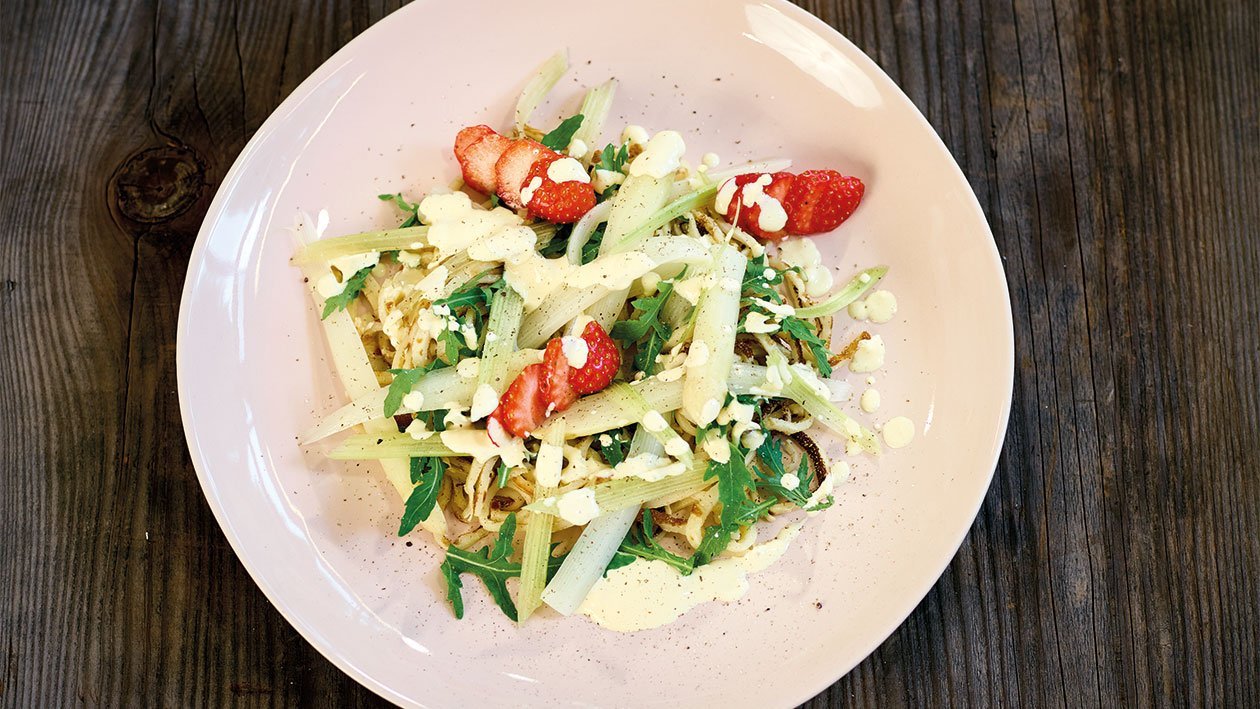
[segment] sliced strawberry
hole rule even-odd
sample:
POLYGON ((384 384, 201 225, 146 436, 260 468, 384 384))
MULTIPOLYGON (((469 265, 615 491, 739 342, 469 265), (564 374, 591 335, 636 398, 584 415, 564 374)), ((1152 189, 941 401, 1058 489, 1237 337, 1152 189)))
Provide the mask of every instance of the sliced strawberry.
MULTIPOLYGON (((751 193, 753 189, 749 184, 758 182, 767 183, 762 185, 760 191, 782 204, 795 179, 794 175, 785 171, 771 174, 759 173, 750 173, 737 176, 733 178, 737 187, 728 205, 724 216, 730 221, 736 222, 741 229, 763 240, 780 240, 788 233, 781 227, 777 229, 762 228, 762 207, 759 200, 745 200, 746 193, 751 193), (762 179, 763 175, 769 177, 769 181, 762 179)), ((774 226, 773 219, 768 217, 766 227, 774 226)))
POLYGON ((571 368, 563 351, 561 338, 552 338, 545 349, 543 364, 545 368, 543 388, 545 396, 551 406, 549 411, 564 411, 578 398, 578 394, 570 384, 571 368))
POLYGON ((788 215, 787 232, 796 235, 803 235, 827 232, 836 228, 850 216, 859 205, 864 193, 864 185, 860 179, 843 175, 833 170, 808 170, 796 177, 784 201, 788 215))
MULTIPOLYGON (((621 364, 621 354, 616 344, 597 322, 591 321, 585 328, 581 336, 588 349, 587 359, 583 368, 573 368, 569 375, 568 383, 577 394, 590 394, 604 389, 611 383, 621 364)), ((552 344, 556 344, 560 340, 552 340, 552 344)))
POLYGON ((513 208, 519 208, 523 206, 520 200, 520 192, 534 162, 542 155, 553 152, 537 142, 527 139, 516 139, 501 154, 494 168, 498 195, 504 203, 513 208))
POLYGON ((486 194, 494 194, 497 185, 495 166, 500 157, 513 142, 497 133, 490 131, 466 146, 461 157, 457 154, 465 182, 469 187, 486 194))
POLYGON ((512 382, 500 398, 497 408, 491 413, 489 418, 496 422, 506 431, 517 437, 524 437, 536 429, 545 420, 549 403, 544 393, 544 385, 546 374, 546 366, 540 362, 527 366, 512 382))
POLYGON ((557 183, 548 176, 548 167, 554 162, 565 157, 556 153, 542 154, 532 165, 523 185, 533 184, 536 178, 539 184, 533 191, 529 202, 524 205, 530 214, 554 223, 574 223, 595 206, 596 200, 594 190, 590 183, 574 180, 557 183))
POLYGON ((462 160, 464 154, 469 147, 478 140, 486 135, 496 133, 493 129, 485 125, 478 125, 464 128, 456 135, 454 146, 454 154, 458 160, 462 160))

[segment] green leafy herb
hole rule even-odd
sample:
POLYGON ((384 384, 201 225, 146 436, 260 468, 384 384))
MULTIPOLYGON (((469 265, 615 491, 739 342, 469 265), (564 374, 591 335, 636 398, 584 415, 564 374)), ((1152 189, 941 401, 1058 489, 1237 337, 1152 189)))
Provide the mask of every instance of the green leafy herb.
POLYGON ((684 576, 690 575, 694 569, 694 560, 690 558, 685 558, 671 552, 660 545, 654 538, 655 532, 650 510, 643 510, 642 525, 633 527, 618 552, 625 552, 644 559, 661 561, 676 569, 684 576))
POLYGON ((764 254, 748 261, 741 289, 743 296, 744 304, 751 304, 753 298, 759 298, 776 303, 782 303, 783 299, 776 286, 782 284, 785 270, 778 270, 768 267, 766 258, 764 254), (765 277, 767 272, 772 274, 769 278, 765 277))
POLYGON ((405 228, 421 224, 418 214, 418 203, 414 204, 408 202, 399 192, 395 194, 379 194, 378 199, 385 201, 392 201, 398 209, 408 215, 406 219, 401 223, 399 228, 405 228))
POLYGON ((492 194, 489 199, 490 210, 500 206, 501 198, 496 194, 492 194))
POLYGON ((438 336, 437 341, 441 348, 439 357, 447 363, 457 363, 461 358, 461 352, 467 349, 467 343, 461 332, 447 329, 441 332, 438 336))
POLYGON ((774 500, 756 502, 750 496, 750 492, 755 489, 756 481, 754 474, 744 462, 744 450, 732 443, 728 443, 730 450, 730 459, 725 463, 711 461, 706 472, 706 480, 717 476, 719 497, 722 506, 719 524, 706 528, 692 561, 695 566, 709 563, 726 549, 734 535, 738 534, 741 526, 755 522, 773 505, 774 500))
POLYGON ((738 532, 738 528, 733 529, 720 525, 713 525, 704 530, 701 543, 697 548, 693 561, 694 566, 698 567, 710 563, 726 549, 733 537, 738 532))
POLYGON ((369 275, 375 266, 368 266, 361 269, 345 281, 342 292, 326 299, 321 319, 325 319, 334 312, 346 309, 349 305, 361 292, 369 275))
POLYGON ((498 488, 502 488, 505 487, 510 476, 511 467, 507 466, 502 460, 500 460, 496 471, 498 488))
POLYGON ((754 504, 749 496, 749 491, 755 487, 754 475, 745 463, 743 451, 733 443, 729 443, 730 457, 726 463, 711 461, 706 472, 705 479, 717 478, 719 497, 722 507, 720 518, 721 525, 732 530, 748 518, 748 511, 754 504))
POLYGON ((625 164, 628 160, 628 143, 621 145, 619 149, 615 147, 611 142, 602 149, 599 162, 595 166, 596 168, 616 172, 623 172, 625 164))
POLYGON ((426 374, 434 370, 444 367, 447 363, 435 360, 419 367, 408 369, 392 369, 388 371, 394 376, 384 401, 384 416, 392 416, 396 414, 401 406, 403 398, 408 394, 419 380, 426 374))
MULTIPOLYGON (((779 270, 768 267, 764 254, 748 261, 742 286, 742 307, 754 309, 766 315, 772 314, 754 300, 758 299, 778 304, 784 301, 777 288, 783 281, 784 274, 790 271, 799 270, 794 268, 779 270)), ((832 367, 828 360, 831 354, 827 343, 820 337, 812 324, 794 316, 781 318, 780 327, 783 334, 803 342, 811 352, 817 369, 823 377, 829 377, 832 372, 832 367)))
POLYGON ((612 337, 623 341, 627 345, 636 344, 635 366, 647 375, 653 374, 659 366, 656 359, 672 332, 672 328, 660 319, 662 308, 674 290, 674 280, 660 282, 656 294, 637 298, 631 303, 635 313, 630 319, 616 322, 611 333, 612 337))
POLYGON ((572 225, 560 225, 549 241, 539 248, 539 253, 546 259, 556 258, 565 254, 566 252, 572 229, 572 225))
POLYGON ((582 124, 584 118, 583 114, 577 114, 562 121, 559 126, 543 136, 540 142, 546 147, 555 150, 563 150, 568 148, 573 136, 582 124))
POLYGON ((609 436, 609 443, 606 445, 602 443, 602 436, 596 440, 596 449, 602 456, 609 466, 615 466, 625 460, 628 447, 628 443, 624 437, 619 434, 611 433, 613 434, 604 434, 609 436))
POLYGON ((581 256, 581 265, 588 264, 598 257, 605 231, 605 225, 601 224, 592 233, 586 244, 583 245, 581 256))
POLYGON ((403 536, 412 531, 416 525, 428 518, 434 508, 446 468, 445 462, 439 456, 410 459, 410 475, 413 489, 406 501, 398 535, 403 536))
POLYGON ((491 268, 483 271, 455 290, 448 296, 434 302, 435 306, 443 305, 452 309, 474 305, 487 305, 496 291, 503 288, 506 284, 502 278, 488 284, 481 284, 482 279, 495 269, 491 268))
POLYGON ((812 507, 808 506, 811 488, 815 477, 807 457, 802 456, 799 467, 795 473, 797 484, 790 489, 782 483, 784 476, 788 474, 783 460, 782 445, 775 435, 767 435, 757 451, 757 458, 764 468, 757 470, 758 478, 778 497, 808 511, 819 511, 827 508, 834 504, 834 496, 830 496, 812 507))
POLYGON ((639 557, 631 553, 622 551, 619 549, 613 556, 605 570, 605 575, 609 571, 629 565, 639 558, 639 557))
POLYGON ((829 377, 833 370, 829 360, 831 353, 827 342, 818 336, 813 325, 792 315, 781 319, 780 326, 783 333, 804 343, 811 352, 817 369, 823 378, 829 377))
POLYGON ((439 409, 417 413, 416 416, 422 420, 430 430, 439 433, 446 430, 445 418, 449 412, 449 409, 439 409))
MULTIPOLYGON (((629 158, 628 153, 628 144, 623 144, 619 149, 610 143, 598 154, 599 159, 594 168, 614 172, 624 172, 625 165, 629 158)), ((607 186, 600 196, 601 201, 610 199, 619 189, 619 183, 607 186)))
POLYGON ((447 596, 453 608, 456 618, 463 619, 463 607, 461 574, 470 573, 481 579, 498 607, 513 621, 518 620, 515 605, 507 590, 507 579, 520 576, 520 563, 512 563, 508 559, 513 550, 512 543, 516 528, 516 514, 511 512, 503 522, 493 547, 485 547, 476 551, 467 551, 451 545, 447 549, 446 557, 440 568, 447 585, 447 596))
POLYGON ((478 346, 470 345, 464 336, 463 330, 470 325, 476 332, 481 332, 489 312, 489 305, 495 294, 506 285, 504 279, 500 278, 486 285, 480 282, 494 269, 490 268, 481 272, 447 296, 434 302, 434 307, 444 306, 450 310, 457 325, 456 329, 445 328, 437 337, 440 358, 448 364, 454 364, 465 357, 475 355, 478 346))

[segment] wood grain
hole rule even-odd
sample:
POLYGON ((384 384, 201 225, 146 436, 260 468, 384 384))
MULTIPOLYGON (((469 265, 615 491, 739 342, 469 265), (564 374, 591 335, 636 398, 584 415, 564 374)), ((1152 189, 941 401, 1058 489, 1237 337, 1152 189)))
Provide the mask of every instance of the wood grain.
MULTIPOLYGON (((1010 430, 1000 465, 975 527, 933 591, 887 643, 809 706, 1039 705, 1260 705, 1260 163, 1260 5, 1249 1, 1097 3, 1080 0, 819 0, 802 3, 869 53, 905 89, 958 158, 993 226, 1012 295, 1018 356, 1010 430)), ((379 700, 324 660, 267 603, 227 546, 201 494, 185 450, 175 394, 173 331, 188 253, 213 191, 243 145, 274 107, 330 54, 397 6, 391 2, 11 2, 0 6, 0 253, 0 706, 128 705, 201 706, 380 705, 379 700)))

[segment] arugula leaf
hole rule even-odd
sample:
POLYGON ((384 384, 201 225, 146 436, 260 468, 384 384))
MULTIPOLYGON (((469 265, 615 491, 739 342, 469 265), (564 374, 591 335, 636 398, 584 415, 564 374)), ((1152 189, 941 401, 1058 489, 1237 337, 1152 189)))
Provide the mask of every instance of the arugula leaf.
POLYGON ((426 425, 431 430, 438 433, 446 431, 445 418, 450 409, 439 409, 425 412, 420 412, 416 414, 426 425))
POLYGON ((582 124, 584 118, 583 114, 577 114, 562 121, 559 126, 542 137, 540 141, 544 146, 553 150, 562 151, 568 148, 573 136, 582 124))
POLYGON ((505 487, 510 476, 511 468, 505 464, 502 460, 500 460, 496 471, 497 479, 497 484, 499 488, 505 487))
POLYGON ((701 543, 698 547, 693 558, 693 565, 697 567, 710 563, 724 551, 731 541, 733 536, 738 530, 729 528, 722 525, 713 525, 704 530, 701 543))
POLYGON ((690 558, 685 558, 671 552, 654 540, 655 532, 650 510, 643 510, 642 527, 633 527, 625 540, 619 548, 619 552, 625 552, 644 559, 661 561, 676 569, 684 576, 690 575, 694 569, 694 560, 690 558))
POLYGON ((458 307, 463 307, 480 304, 488 304, 496 291, 505 287, 506 282, 501 278, 489 284, 484 285, 479 282, 488 274, 495 269, 492 267, 480 272, 463 285, 456 289, 447 297, 434 301, 435 306, 444 305, 453 310, 458 307))
POLYGON ((384 401, 384 416, 394 416, 401 406, 403 399, 424 375, 434 370, 447 366, 447 363, 435 360, 419 367, 408 369, 393 369, 387 370, 394 376, 384 401))
POLYGON ((606 577, 607 572, 619 568, 629 565, 640 557, 628 552, 624 552, 619 549, 613 556, 606 568, 604 574, 606 577))
POLYGON ((549 583, 562 565, 568 554, 567 553, 558 557, 554 556, 554 552, 558 544, 552 546, 548 559, 546 582, 549 583))
POLYGON ((753 473, 744 462, 744 450, 732 443, 728 443, 730 450, 730 458, 727 463, 710 462, 704 479, 717 477, 719 497, 722 507, 719 524, 704 529, 701 543, 691 561, 696 567, 709 563, 726 549, 734 535, 738 533, 741 526, 753 523, 762 516, 775 502, 774 498, 760 502, 753 502, 748 493, 755 488, 756 480, 753 473))
POLYGON ((393 194, 379 194, 378 197, 381 201, 392 201, 398 209, 408 215, 406 219, 401 223, 399 228, 405 228, 420 225, 420 220, 418 216, 418 203, 414 204, 410 203, 403 197, 401 193, 393 194))
POLYGON ((558 257, 565 254, 572 230, 572 225, 560 225, 549 241, 538 249, 540 255, 549 259, 558 257))
POLYGON ((767 435, 757 451, 757 458, 769 472, 757 469, 757 475, 774 494, 784 500, 790 502, 807 511, 820 511, 834 505, 834 496, 830 495, 824 500, 807 508, 815 475, 807 456, 802 456, 799 466, 795 474, 799 482, 792 490, 784 486, 782 479, 787 473, 782 457, 782 447, 776 436, 767 435))
POLYGON ((747 518, 749 508, 754 505, 749 496, 749 490, 755 487, 754 476, 745 463, 743 451, 733 443, 728 443, 731 458, 725 463, 711 461, 706 471, 705 480, 717 477, 718 483, 719 500, 722 504, 720 519, 721 525, 729 529, 734 529, 739 523, 747 518))
POLYGON ((375 266, 368 266, 361 269, 344 282, 344 287, 342 292, 326 299, 321 319, 325 319, 334 312, 346 309, 349 305, 361 292, 369 275, 375 266))
MULTIPOLYGON (((593 165, 596 169, 625 173, 625 165, 629 159, 628 150, 628 144, 624 144, 618 149, 610 142, 598 154, 599 160, 593 165)), ((611 198, 618 190, 621 184, 611 184, 599 196, 599 201, 605 201, 611 198)))
POLYGON ((445 462, 439 456, 410 459, 410 477, 414 487, 406 502, 399 530, 398 536, 404 536, 413 530, 416 525, 426 519, 433 510, 446 468, 445 462))
MULTIPOLYGON (((746 268, 741 290, 742 294, 741 306, 753 308, 766 315, 771 315, 765 308, 755 303, 754 298, 776 303, 784 303, 783 298, 776 286, 782 284, 785 272, 800 270, 796 268, 778 270, 768 267, 765 254, 749 260, 746 268), (772 276, 766 277, 768 271, 772 276)), ((803 342, 811 351, 818 371, 824 378, 829 377, 833 370, 828 360, 831 354, 827 343, 819 337, 813 325, 797 317, 789 316, 781 319, 780 328, 785 335, 803 342)))
POLYGON ((596 449, 610 466, 615 466, 625 460, 628 447, 628 443, 625 438, 618 434, 608 433, 610 440, 608 445, 604 445, 596 438, 596 449))
POLYGON ((501 198, 496 194, 492 194, 489 199, 490 209, 497 208, 501 203, 501 198))
POLYGON ((461 332, 448 330, 443 330, 438 336, 437 341, 442 348, 440 356, 442 360, 448 363, 457 363, 460 359, 461 350, 466 348, 466 342, 461 332))
POLYGON ((471 318, 473 327, 479 332, 483 331, 484 320, 488 315, 490 302, 498 291, 506 286, 504 279, 500 278, 489 284, 482 284, 481 280, 494 269, 490 268, 478 274, 447 296, 434 302, 434 306, 444 306, 452 310, 452 316, 460 326, 459 330, 444 329, 437 337, 442 360, 449 364, 454 364, 464 357, 476 354, 476 347, 470 347, 464 337, 462 328, 468 324, 467 318, 471 318), (456 309, 462 309, 462 313, 456 315, 456 309))
POLYGON ((585 265, 591 262, 598 257, 600 249, 605 232, 606 225, 600 224, 592 233, 586 244, 583 246, 581 256, 581 265, 585 265))
POLYGON ((628 143, 622 144, 619 150, 612 143, 608 143, 602 150, 600 154, 600 160, 595 166, 596 168, 616 172, 623 172, 625 164, 628 160, 628 143))
POLYGON ((467 551, 454 546, 448 546, 445 559, 440 568, 447 585, 447 596, 457 619, 463 619, 462 583, 461 574, 470 573, 481 579, 497 605, 514 623, 517 619, 516 608, 506 586, 507 579, 520 576, 520 564, 508 561, 516 528, 516 514, 511 512, 504 521, 494 545, 475 551, 467 551))
POLYGON ((653 374, 658 368, 657 357, 672 333, 672 328, 660 319, 661 310, 675 288, 673 280, 660 282, 657 293, 635 299, 632 303, 634 314, 632 319, 615 322, 611 337, 624 341, 627 346, 637 343, 635 366, 647 375, 653 374))
POLYGON ((805 343, 811 352, 815 361, 815 366, 823 378, 830 377, 833 369, 829 361, 831 354, 827 342, 817 335, 813 325, 794 316, 787 316, 780 321, 780 329, 787 335, 805 343))
POLYGON ((751 303, 752 298, 758 298, 776 303, 782 303, 783 299, 776 287, 783 282, 783 274, 792 269, 778 270, 768 267, 766 258, 764 254, 754 259, 750 259, 747 264, 741 290, 745 306, 751 303), (769 279, 765 275, 767 270, 773 274, 769 279))

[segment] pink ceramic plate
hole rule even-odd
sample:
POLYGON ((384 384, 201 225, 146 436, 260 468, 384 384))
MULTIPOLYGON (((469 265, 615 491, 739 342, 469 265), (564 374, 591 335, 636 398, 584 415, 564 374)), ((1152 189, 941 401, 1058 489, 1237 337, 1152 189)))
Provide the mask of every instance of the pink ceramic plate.
POLYGON ((956 551, 983 498, 1003 439, 1013 373, 1012 325, 1004 276, 986 221, 966 181, 935 133, 897 87, 859 50, 820 21, 786 2, 591 2, 448 3, 431 0, 410 4, 354 40, 305 81, 274 113, 242 153, 215 198, 193 252, 179 322, 178 370, 183 419, 192 456, 211 507, 244 564, 276 607, 312 644, 353 677, 396 703, 428 706, 543 705, 791 706, 822 690, 871 652, 919 602, 956 551), (554 120, 575 107, 582 88, 614 75, 621 83, 606 139, 628 122, 684 133, 692 160, 711 150, 727 163, 771 156, 791 157, 797 169, 832 166, 862 177, 869 187, 861 209, 837 234, 819 240, 840 278, 875 262, 892 266, 885 284, 900 297, 899 318, 879 328, 889 346, 888 367, 878 375, 884 406, 871 422, 906 414, 919 426, 913 446, 854 466, 854 479, 838 490, 838 506, 814 519, 780 563, 752 577, 752 591, 738 604, 704 604, 670 627, 627 635, 547 612, 522 629, 509 624, 470 578, 466 619, 455 621, 438 586, 438 552, 417 535, 411 548, 394 536, 401 504, 373 467, 338 464, 297 448, 294 436, 342 399, 298 272, 287 265, 296 210, 329 210, 331 235, 390 225, 398 218, 375 194, 400 190, 414 197, 458 175, 449 147, 460 126, 481 122, 507 127, 513 102, 529 70, 566 45, 575 68, 538 116, 554 120))

